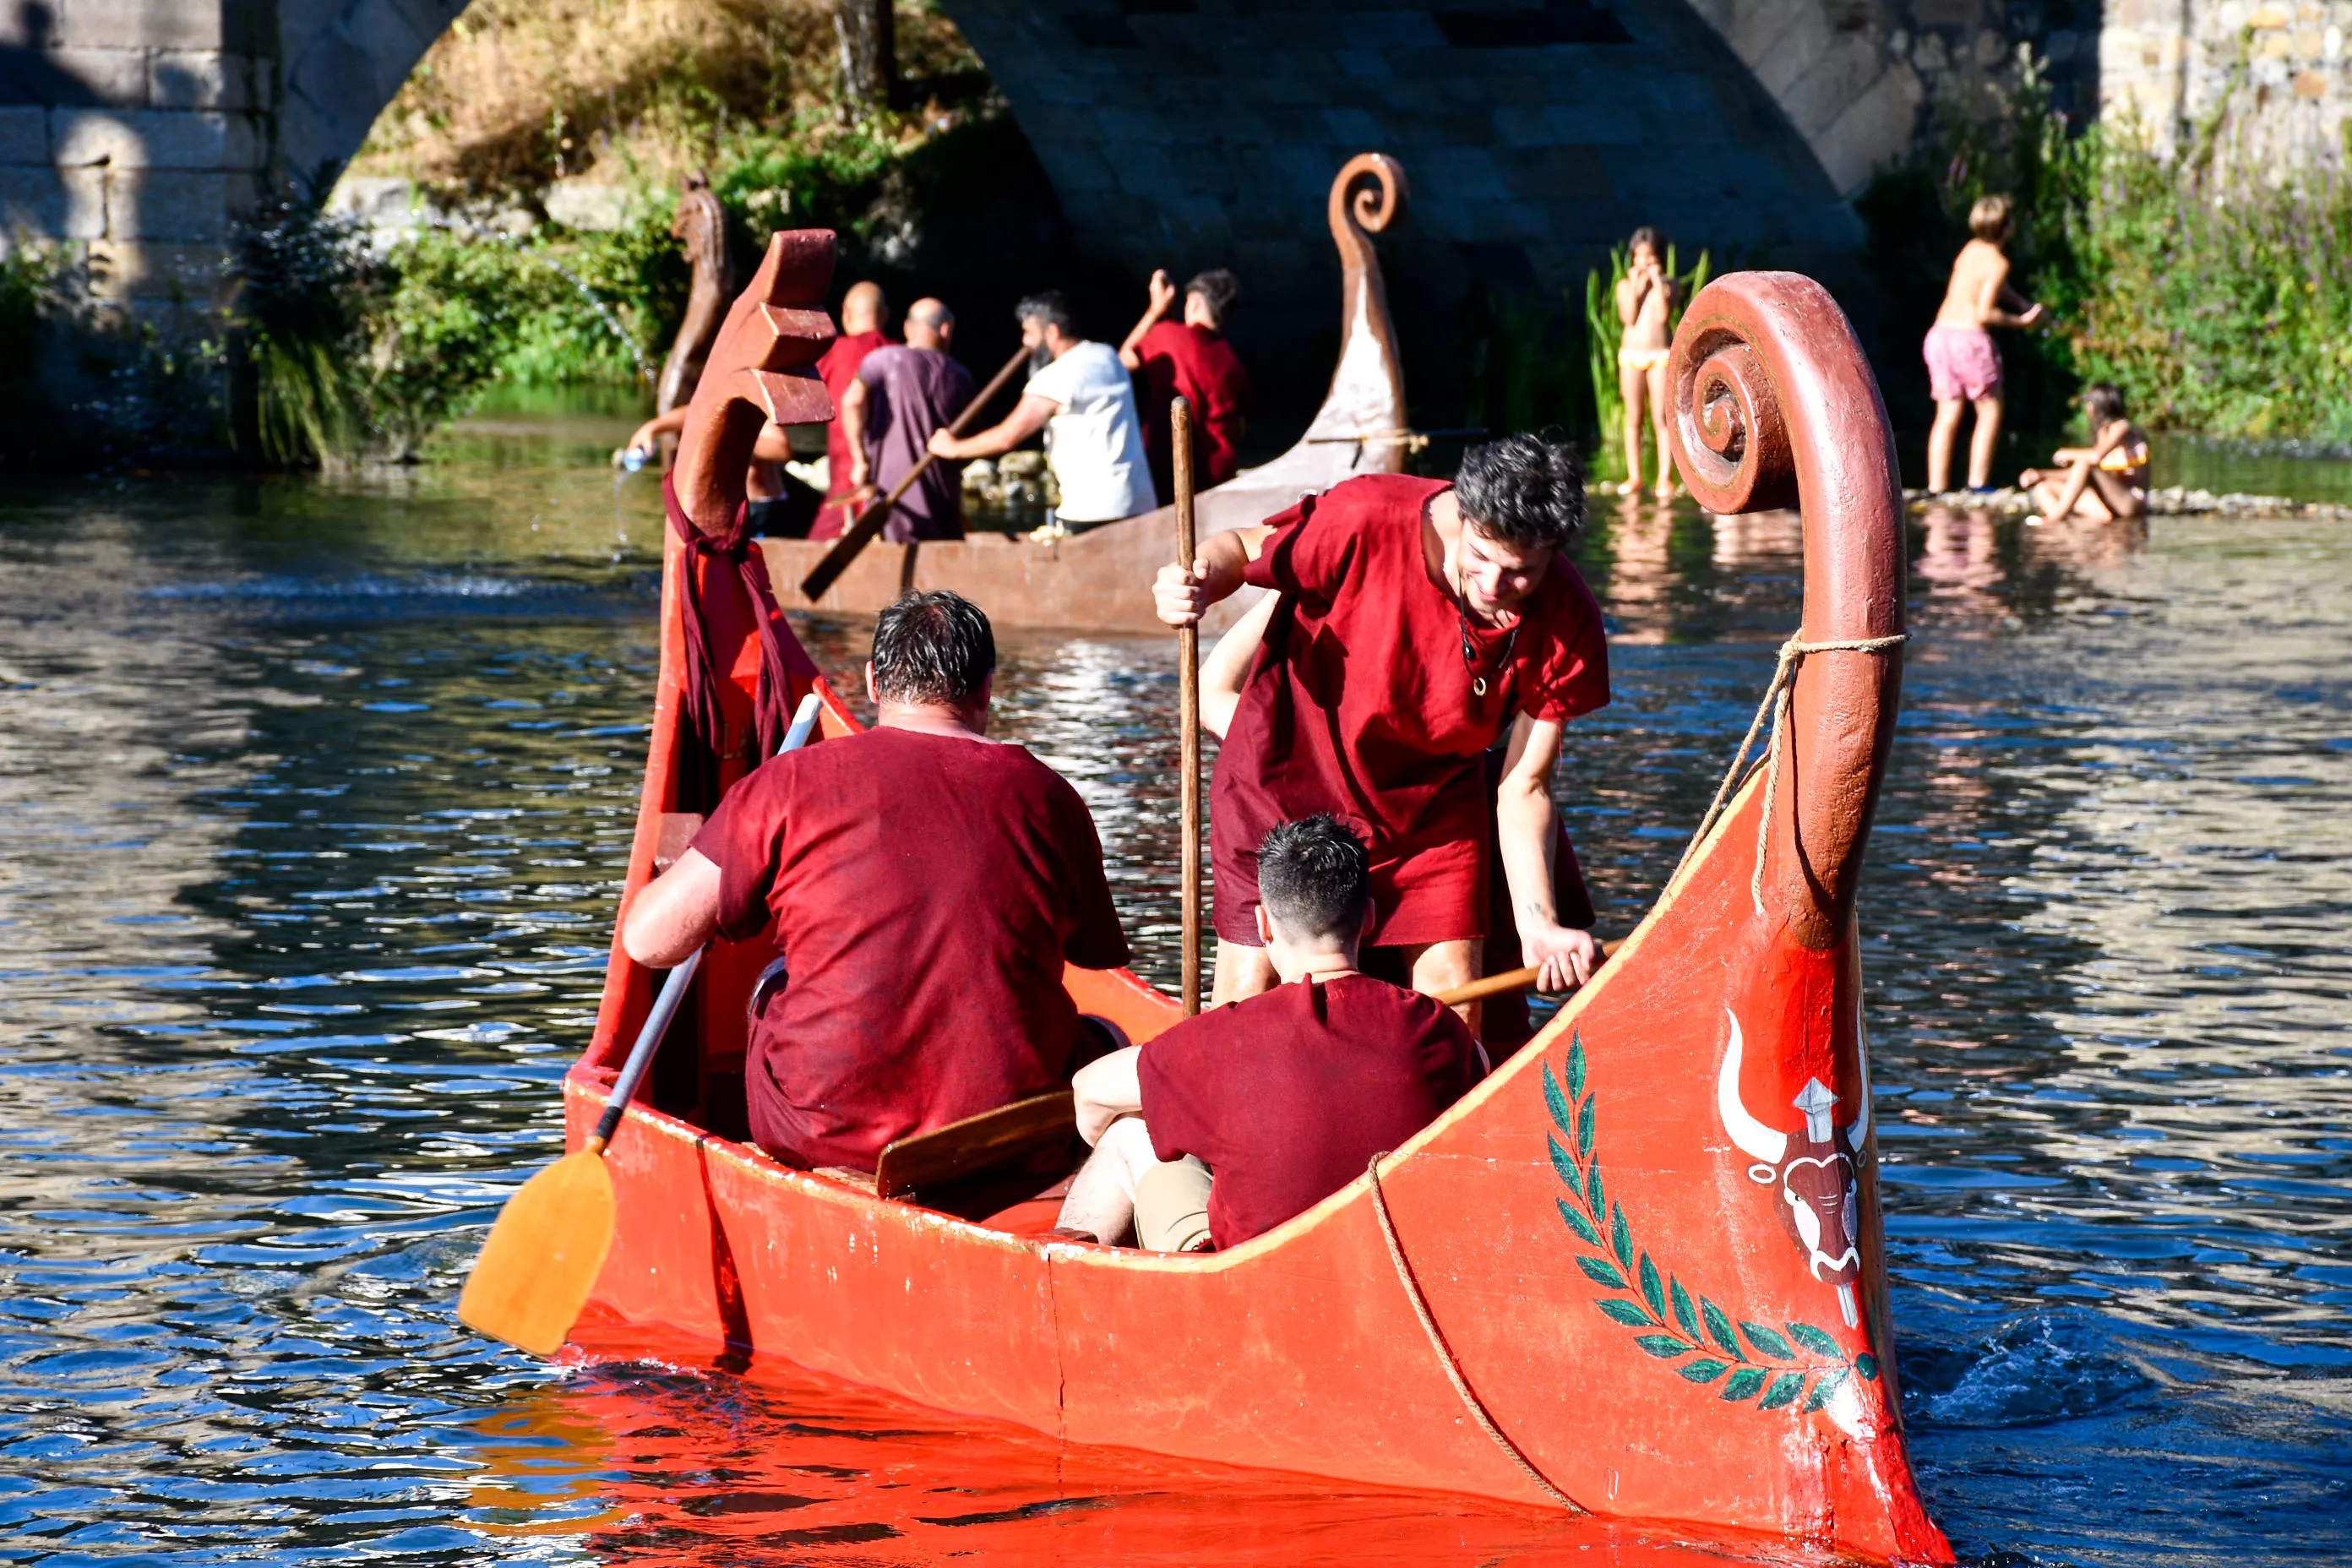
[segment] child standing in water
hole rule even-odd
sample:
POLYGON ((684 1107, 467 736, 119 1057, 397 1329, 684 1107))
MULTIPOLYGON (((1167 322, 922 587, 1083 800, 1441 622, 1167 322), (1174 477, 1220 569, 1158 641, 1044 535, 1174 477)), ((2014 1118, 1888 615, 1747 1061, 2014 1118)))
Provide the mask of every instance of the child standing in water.
POLYGON ((1665 383, 1675 310, 1680 303, 1678 284, 1666 271, 1659 238, 1654 229, 1644 225, 1631 235, 1629 273, 1617 283, 1615 302, 1622 331, 1619 351, 1622 429, 1626 473, 1622 493, 1635 494, 1641 489, 1643 418, 1645 400, 1655 437, 1660 470, 1654 492, 1660 500, 1671 498, 1675 489, 1665 422, 1668 401, 1665 383))
POLYGON ((2062 448, 2053 455, 2063 472, 2025 469, 2019 482, 2030 489, 2042 514, 2028 521, 2058 521, 2070 517, 2100 522, 2140 517, 2146 510, 2149 469, 2149 448, 2146 435, 2128 416, 2121 392, 2113 383, 2101 382, 2089 388, 2083 402, 2093 439, 2092 447, 2062 448))
POLYGON ((2005 195, 1987 195, 1975 202, 1969 219, 1973 237, 1956 258, 1946 296, 1923 347, 1937 410, 1929 439, 1927 489, 1937 494, 1949 490, 1951 462, 1964 405, 1973 405, 1976 415, 1969 458, 1969 483, 1971 489, 1988 489, 2002 412, 2000 360, 1987 329, 1992 326, 2028 328, 2043 319, 2043 307, 2027 301, 2007 286, 2011 264, 2002 248, 2011 236, 2011 203, 2005 195))

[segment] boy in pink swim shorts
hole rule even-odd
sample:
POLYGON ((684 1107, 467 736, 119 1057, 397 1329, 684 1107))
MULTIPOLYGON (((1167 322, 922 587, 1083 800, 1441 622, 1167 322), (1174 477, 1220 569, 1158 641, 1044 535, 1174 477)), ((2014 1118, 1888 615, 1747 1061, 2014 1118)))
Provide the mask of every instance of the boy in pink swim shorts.
POLYGON ((1929 438, 1927 489, 1937 494, 1949 490, 1951 461, 1963 409, 1972 405, 1977 413, 1970 450, 1969 484, 1972 489, 1988 489, 2002 413, 2000 361, 1987 328, 1991 326, 2029 327, 2043 319, 2043 307, 2024 300, 2007 286, 2011 264, 2002 247, 2011 235, 2011 204, 2006 195, 1987 195, 1974 203, 1969 220, 1972 237, 1956 258, 1945 300, 1925 341, 1924 353, 1937 410, 1929 438))

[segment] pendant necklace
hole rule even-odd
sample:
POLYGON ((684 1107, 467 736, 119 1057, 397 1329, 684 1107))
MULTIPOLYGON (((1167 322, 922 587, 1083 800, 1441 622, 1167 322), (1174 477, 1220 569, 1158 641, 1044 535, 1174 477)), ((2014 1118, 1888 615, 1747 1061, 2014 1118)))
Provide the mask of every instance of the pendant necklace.
MULTIPOLYGON (((1483 698, 1488 693, 1489 683, 1486 676, 1480 673, 1468 625, 1465 598, 1457 574, 1455 584, 1457 615, 1460 632, 1462 654, 1465 668, 1471 677, 1471 689, 1475 697, 1483 698)), ((1512 625, 1496 665, 1497 677, 1507 667, 1525 617, 1521 616, 1512 625)))

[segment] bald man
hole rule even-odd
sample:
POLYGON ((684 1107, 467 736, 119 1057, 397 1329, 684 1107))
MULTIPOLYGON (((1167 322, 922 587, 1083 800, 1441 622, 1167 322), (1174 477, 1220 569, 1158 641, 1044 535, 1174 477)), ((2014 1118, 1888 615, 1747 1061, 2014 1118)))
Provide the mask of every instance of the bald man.
MULTIPOLYGON (((853 506, 870 504, 893 490, 923 458, 933 432, 949 426, 974 395, 974 378, 949 352, 955 316, 942 301, 926 298, 912 306, 904 322, 905 346, 885 346, 868 354, 840 399, 837 425, 852 452, 850 474, 853 506)), ((960 461, 936 461, 899 500, 880 537, 894 543, 963 537, 960 461)))
MULTIPOLYGON (((888 309, 882 289, 871 281, 860 281, 845 291, 839 311, 840 334, 818 361, 817 369, 837 411, 867 355, 891 342, 883 326, 888 309)), ((839 417, 827 426, 829 492, 810 532, 812 539, 837 538, 853 516, 851 474, 856 460, 856 448, 839 417)))

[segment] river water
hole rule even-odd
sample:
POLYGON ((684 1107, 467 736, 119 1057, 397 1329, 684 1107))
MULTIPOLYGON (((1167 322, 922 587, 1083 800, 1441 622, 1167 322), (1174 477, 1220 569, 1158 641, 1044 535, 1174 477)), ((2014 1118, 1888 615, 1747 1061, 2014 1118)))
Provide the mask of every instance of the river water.
MULTIPOLYGON (((558 1149, 556 1084, 592 1022, 646 736, 659 531, 647 480, 615 489, 597 460, 617 432, 593 421, 477 427, 439 465, 404 475, 257 482, 162 477, 21 485, 0 506, 0 1562, 932 1562, 1677 1563, 1719 1553, 1619 1527, 1060 1447, 1032 1434, 945 1417, 762 1361, 738 1374, 700 1344, 601 1346, 617 1359, 560 1372, 475 1339, 451 1315, 468 1258, 503 1196, 558 1149)), ((1863 915, 1896 1320, 1916 1463, 1933 1511, 1973 1562, 2250 1565, 2352 1562, 2352 545, 2334 525, 2196 518, 2102 532, 1940 513, 1916 532, 1906 708, 1863 915)), ((1635 508, 1605 519, 1587 564, 1615 620, 1616 703, 1579 728, 1559 788, 1612 931, 1627 929, 1670 868, 1796 618, 1793 528, 1635 508)), ((1171 658, 1164 643, 1008 638, 1001 722, 1077 782, 1099 819, 1121 908, 1154 978, 1173 971, 1171 658)), ((855 668, 855 634, 817 627, 810 646, 829 668, 855 668)))

